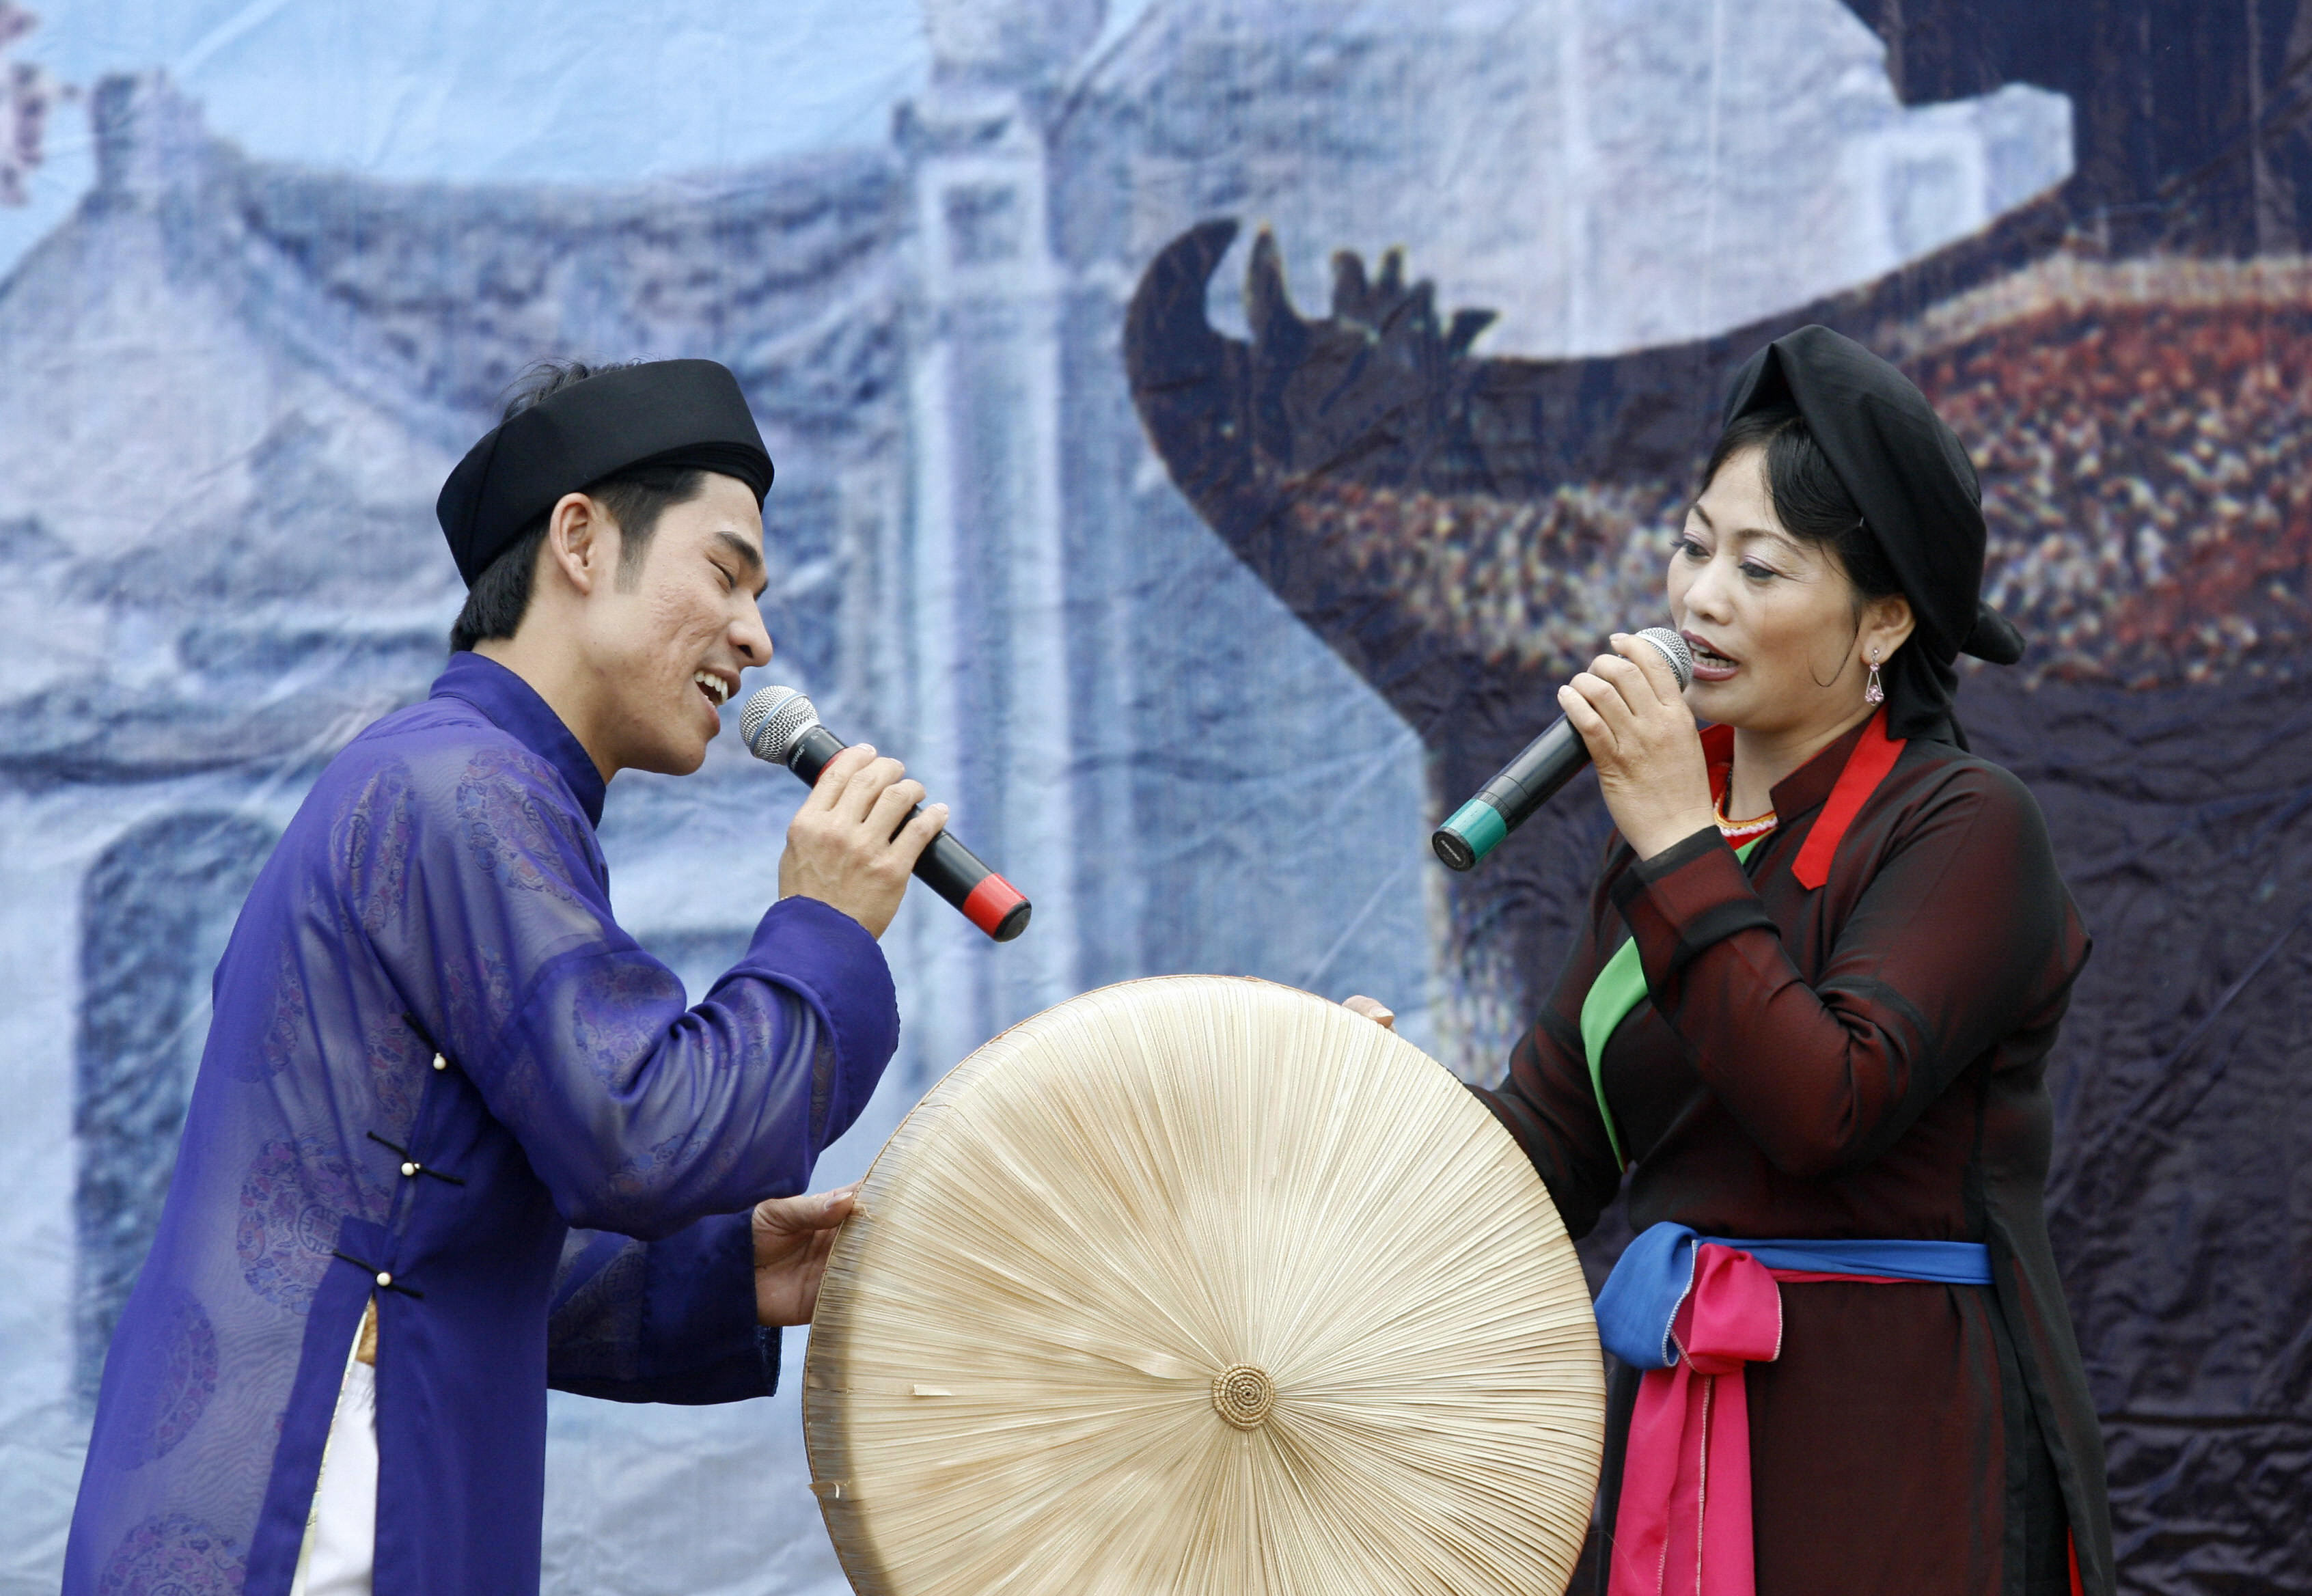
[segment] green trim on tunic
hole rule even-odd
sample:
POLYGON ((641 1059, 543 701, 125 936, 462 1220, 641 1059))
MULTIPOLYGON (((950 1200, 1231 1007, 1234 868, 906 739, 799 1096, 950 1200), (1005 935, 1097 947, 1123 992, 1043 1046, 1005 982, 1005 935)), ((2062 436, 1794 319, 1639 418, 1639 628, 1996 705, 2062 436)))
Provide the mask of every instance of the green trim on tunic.
MULTIPOLYGON (((1617 1127, 1607 1103, 1602 1081, 1602 1058, 1608 1039, 1624 1020, 1649 996, 1649 988, 1634 937, 1625 939, 1596 976, 1581 1006, 1579 1027, 1594 1095, 1618 1168, 1628 1167, 1617 1127)), ((1738 859, 1744 861, 1772 832, 1764 833, 1734 849, 1738 859)))

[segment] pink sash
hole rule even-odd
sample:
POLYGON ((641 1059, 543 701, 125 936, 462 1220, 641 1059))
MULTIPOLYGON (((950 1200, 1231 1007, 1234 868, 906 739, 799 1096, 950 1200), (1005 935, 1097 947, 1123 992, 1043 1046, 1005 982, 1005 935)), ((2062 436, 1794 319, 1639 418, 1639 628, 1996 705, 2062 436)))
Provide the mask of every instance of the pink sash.
POLYGON ((1892 1285, 1896 1276, 1767 1268, 1745 1250, 1704 1241, 1695 1247, 1692 1287, 1679 1306, 1670 1330, 1678 1355, 1672 1366, 1644 1371, 1630 1426, 1615 1529, 1609 1596, 1755 1596, 1750 1455, 1744 1365, 1779 1357, 1782 1328, 1779 1284, 1833 1280, 1892 1285))

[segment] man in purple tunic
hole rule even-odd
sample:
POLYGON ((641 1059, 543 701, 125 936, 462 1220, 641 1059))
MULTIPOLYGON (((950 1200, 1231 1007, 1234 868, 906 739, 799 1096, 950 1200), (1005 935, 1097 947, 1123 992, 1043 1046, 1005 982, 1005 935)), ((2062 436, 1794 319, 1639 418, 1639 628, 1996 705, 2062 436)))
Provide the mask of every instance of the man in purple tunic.
POLYGON ((693 1007, 678 978, 614 923, 596 830, 608 779, 621 768, 695 771, 744 666, 766 662, 760 504, 772 466, 734 380, 712 362, 674 361, 604 370, 547 369, 451 475, 438 509, 470 594, 431 698, 368 727, 324 771, 250 893, 215 977, 214 1015, 159 1232, 113 1338, 66 1555, 70 1596, 364 1592, 500 1596, 537 1590, 547 1386, 619 1399, 707 1403, 767 1394, 776 1380, 776 1324, 807 1320, 844 1195, 800 1197, 818 1153, 861 1112, 896 1044, 898 1022, 880 935, 943 810, 893 831, 923 791, 871 750, 849 750, 821 778, 790 830, 774 904, 739 962, 693 1007))

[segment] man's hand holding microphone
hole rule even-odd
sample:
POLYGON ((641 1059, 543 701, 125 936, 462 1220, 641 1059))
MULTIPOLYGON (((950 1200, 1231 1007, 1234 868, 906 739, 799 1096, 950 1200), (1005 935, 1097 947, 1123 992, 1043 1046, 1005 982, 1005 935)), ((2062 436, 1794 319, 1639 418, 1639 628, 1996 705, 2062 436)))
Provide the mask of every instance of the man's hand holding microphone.
POLYGON ((942 803, 921 807, 926 792, 922 784, 906 776, 902 763, 863 744, 845 748, 827 763, 791 823, 779 870, 779 896, 813 898, 847 914, 879 939, 896 913, 919 858, 945 825, 949 808, 942 803))

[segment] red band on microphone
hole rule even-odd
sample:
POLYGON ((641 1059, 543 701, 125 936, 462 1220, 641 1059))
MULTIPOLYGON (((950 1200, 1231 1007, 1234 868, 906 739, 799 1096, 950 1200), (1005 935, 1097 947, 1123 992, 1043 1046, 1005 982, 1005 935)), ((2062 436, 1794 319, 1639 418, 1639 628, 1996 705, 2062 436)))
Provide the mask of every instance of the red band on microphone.
POLYGON ((961 911, 978 927, 992 936, 995 934, 1005 918, 1016 906, 1025 901, 1025 896, 999 874, 991 872, 970 890, 960 906, 961 911))

